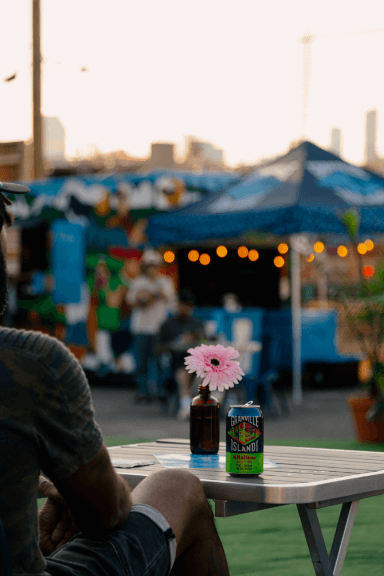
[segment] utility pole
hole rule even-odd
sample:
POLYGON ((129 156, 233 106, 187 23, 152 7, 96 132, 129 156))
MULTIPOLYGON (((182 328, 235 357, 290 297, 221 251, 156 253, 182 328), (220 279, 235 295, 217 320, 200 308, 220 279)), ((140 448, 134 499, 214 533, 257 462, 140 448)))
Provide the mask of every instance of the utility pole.
POLYGON ((302 133, 301 140, 307 140, 306 119, 307 121, 307 109, 309 97, 310 73, 310 65, 311 43, 315 38, 315 37, 309 34, 309 35, 304 36, 299 40, 303 44, 304 52, 303 58, 302 81, 302 133))
POLYGON ((33 4, 33 11, 32 15, 33 25, 33 158, 33 174, 34 178, 41 178, 43 175, 42 148, 42 129, 41 106, 41 60, 40 37, 40 0, 32 0, 33 4))

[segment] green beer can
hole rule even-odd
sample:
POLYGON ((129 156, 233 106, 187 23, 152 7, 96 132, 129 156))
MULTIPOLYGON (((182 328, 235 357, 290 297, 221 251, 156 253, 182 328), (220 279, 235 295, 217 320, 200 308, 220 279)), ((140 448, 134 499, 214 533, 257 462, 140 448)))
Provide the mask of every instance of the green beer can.
POLYGON ((231 405, 226 418, 226 470, 230 475, 243 476, 255 476, 263 473, 263 416, 259 406, 251 406, 252 402, 242 405, 231 405))

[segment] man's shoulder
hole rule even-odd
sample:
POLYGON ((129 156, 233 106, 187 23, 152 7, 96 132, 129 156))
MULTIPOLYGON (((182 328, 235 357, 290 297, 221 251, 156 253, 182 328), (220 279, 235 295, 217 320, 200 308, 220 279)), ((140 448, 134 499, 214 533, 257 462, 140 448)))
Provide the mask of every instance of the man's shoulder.
POLYGON ((0 327, 0 351, 11 351, 22 356, 32 356, 34 360, 39 360, 51 363, 59 357, 62 360, 75 360, 74 356, 64 344, 56 338, 38 331, 12 328, 8 328, 0 327))

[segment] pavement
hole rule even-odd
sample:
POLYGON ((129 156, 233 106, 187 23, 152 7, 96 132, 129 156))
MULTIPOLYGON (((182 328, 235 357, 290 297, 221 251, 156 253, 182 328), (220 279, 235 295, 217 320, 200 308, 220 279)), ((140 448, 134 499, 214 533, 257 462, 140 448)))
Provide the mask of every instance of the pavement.
MULTIPOLYGON (((264 435, 267 440, 298 439, 331 439, 354 440, 354 431, 351 417, 346 402, 346 395, 359 390, 355 388, 347 389, 343 388, 338 390, 303 390, 303 402, 298 405, 293 403, 292 394, 288 391, 287 398, 289 412, 278 417, 271 417, 265 416, 264 425, 264 435)), ((96 420, 101 429, 104 436, 111 436, 128 437, 136 439, 175 438, 189 438, 189 421, 179 421, 172 415, 162 413, 160 405, 156 402, 149 404, 134 404, 135 391, 131 388, 94 385, 90 384, 96 416, 96 420)), ((225 420, 221 420, 220 439, 225 440, 225 420)))

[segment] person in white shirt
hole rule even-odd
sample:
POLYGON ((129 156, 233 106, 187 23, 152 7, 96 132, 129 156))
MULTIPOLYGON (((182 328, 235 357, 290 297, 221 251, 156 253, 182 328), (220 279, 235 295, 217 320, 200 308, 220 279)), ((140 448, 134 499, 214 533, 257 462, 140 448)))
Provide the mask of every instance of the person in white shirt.
POLYGON ((157 358, 154 352, 154 347, 160 327, 170 314, 175 311, 177 304, 176 293, 172 280, 160 272, 160 268, 163 262, 162 256, 154 250, 145 250, 142 259, 142 274, 133 281, 126 297, 128 304, 132 306, 131 323, 131 332, 133 336, 133 348, 136 367, 135 376, 138 388, 138 395, 135 401, 143 401, 150 402, 155 394, 161 395, 161 391, 157 390, 157 358))

